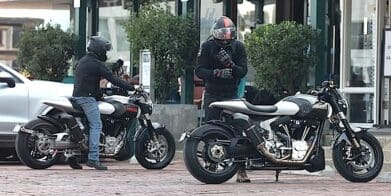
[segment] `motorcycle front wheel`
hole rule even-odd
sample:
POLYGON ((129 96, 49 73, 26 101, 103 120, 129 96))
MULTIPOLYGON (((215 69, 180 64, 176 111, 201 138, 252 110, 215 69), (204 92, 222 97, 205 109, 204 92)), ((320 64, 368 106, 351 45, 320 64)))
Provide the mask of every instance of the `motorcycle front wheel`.
POLYGON ((336 169, 344 178, 352 182, 366 182, 370 181, 376 177, 380 172, 382 168, 384 158, 382 149, 380 144, 376 138, 370 133, 366 132, 362 136, 360 140, 361 149, 353 149, 351 145, 345 141, 339 143, 334 145, 333 150, 333 162, 336 169))
POLYGON ((34 133, 32 134, 20 131, 19 132, 16 138, 16 151, 19 158, 23 164, 33 169, 45 169, 50 167, 56 163, 61 156, 61 154, 58 154, 57 151, 52 150, 50 147, 49 135, 54 132, 55 127, 49 123, 40 119, 38 119, 31 121, 25 125, 26 129, 34 130, 34 133))
POLYGON ((184 161, 187 169, 191 174, 194 177, 198 180, 207 184, 219 184, 225 182, 233 177, 236 173, 239 168, 239 165, 233 159, 229 157, 227 153, 226 146, 218 141, 224 140, 226 141, 232 139, 232 136, 216 131, 206 132, 201 138, 188 138, 185 143, 184 148, 184 161))
POLYGON ((151 136, 147 130, 145 130, 141 133, 136 140, 135 145, 135 156, 140 165, 147 169, 162 169, 169 165, 175 155, 175 150, 176 150, 174 137, 172 135, 166 128, 162 128, 154 132, 156 139, 152 134, 151 136))

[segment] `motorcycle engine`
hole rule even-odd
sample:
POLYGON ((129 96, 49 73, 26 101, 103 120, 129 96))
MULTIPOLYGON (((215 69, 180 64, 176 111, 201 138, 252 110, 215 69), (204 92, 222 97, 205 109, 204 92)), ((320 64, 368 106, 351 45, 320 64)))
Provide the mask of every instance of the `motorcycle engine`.
POLYGON ((122 138, 124 134, 124 132, 120 122, 118 120, 108 117, 104 118, 102 118, 103 126, 101 136, 101 147, 100 152, 102 152, 108 154, 116 154, 122 146, 122 138))
POLYGON ((259 124, 265 138, 265 145, 268 151, 273 154, 276 159, 281 159, 302 160, 305 156, 309 148, 309 147, 316 135, 316 131, 318 127, 317 123, 313 121, 300 119, 294 119, 288 115, 283 117, 277 117, 273 118, 263 121, 259 124))

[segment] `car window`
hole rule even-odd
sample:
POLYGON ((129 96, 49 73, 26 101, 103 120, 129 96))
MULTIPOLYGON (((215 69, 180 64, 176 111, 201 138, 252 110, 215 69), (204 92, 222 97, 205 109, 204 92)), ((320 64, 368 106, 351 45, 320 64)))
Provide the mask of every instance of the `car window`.
POLYGON ((10 77, 14 79, 15 83, 23 83, 23 81, 21 80, 13 74, 10 72, 1 67, 0 68, 0 76, 3 77, 10 77))

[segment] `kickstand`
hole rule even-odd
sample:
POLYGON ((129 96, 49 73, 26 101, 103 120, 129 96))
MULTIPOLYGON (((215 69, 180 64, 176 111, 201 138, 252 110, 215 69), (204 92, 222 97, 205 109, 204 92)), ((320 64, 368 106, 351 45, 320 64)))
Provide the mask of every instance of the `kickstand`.
POLYGON ((275 170, 276 172, 275 177, 277 183, 278 181, 279 175, 281 171, 282 170, 275 170))

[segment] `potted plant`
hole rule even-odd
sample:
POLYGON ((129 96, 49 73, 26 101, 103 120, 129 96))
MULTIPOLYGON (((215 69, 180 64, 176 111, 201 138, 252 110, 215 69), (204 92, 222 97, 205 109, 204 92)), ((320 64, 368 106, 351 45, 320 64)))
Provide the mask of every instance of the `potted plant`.
POLYGON ((186 68, 195 66, 195 59, 199 44, 198 38, 199 30, 190 14, 184 17, 173 15, 170 11, 163 8, 157 4, 144 5, 138 13, 133 13, 124 24, 133 57, 137 63, 139 55, 139 51, 143 49, 150 49, 155 63, 151 79, 153 79, 155 100, 158 103, 166 103, 170 98, 173 92, 177 92, 178 84, 178 79, 186 68))
POLYGON ((17 63, 20 67, 22 72, 23 72, 35 79, 55 81, 62 81, 66 75, 70 64, 69 60, 72 58, 75 52, 77 37, 76 35, 70 32, 66 32, 61 29, 59 25, 54 25, 48 24, 44 26, 42 25, 30 28, 25 28, 22 33, 17 46, 19 49, 17 55, 17 63))
POLYGON ((256 69, 255 82, 256 87, 269 90, 275 96, 279 98, 288 95, 294 94, 300 90, 307 90, 308 71, 310 67, 315 65, 316 59, 315 43, 319 32, 307 25, 298 24, 292 21, 285 21, 279 24, 267 24, 255 29, 252 33, 247 35, 245 40, 249 61, 249 63, 256 69))

